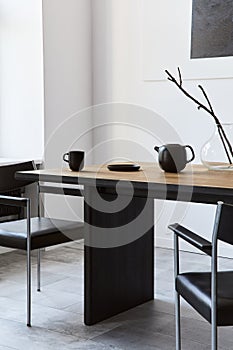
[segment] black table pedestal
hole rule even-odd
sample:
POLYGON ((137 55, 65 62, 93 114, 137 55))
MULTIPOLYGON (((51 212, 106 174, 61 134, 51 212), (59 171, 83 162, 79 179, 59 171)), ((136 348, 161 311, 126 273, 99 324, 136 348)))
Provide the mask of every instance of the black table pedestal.
POLYGON ((85 273, 84 277, 85 289, 84 316, 84 321, 86 325, 91 325, 150 300, 154 298, 154 203, 153 199, 149 199, 136 197, 132 197, 130 202, 125 208, 111 212, 111 208, 114 208, 114 201, 126 202, 130 199, 122 194, 119 196, 109 193, 101 193, 101 189, 99 190, 100 198, 94 189, 88 186, 85 190, 85 262, 85 273), (109 212, 99 210, 98 201, 103 201, 108 204, 109 212))

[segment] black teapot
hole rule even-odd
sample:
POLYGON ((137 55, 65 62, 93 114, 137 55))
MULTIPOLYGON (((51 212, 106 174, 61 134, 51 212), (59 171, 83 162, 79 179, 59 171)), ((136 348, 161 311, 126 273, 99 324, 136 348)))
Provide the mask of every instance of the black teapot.
POLYGON ((183 146, 179 144, 166 144, 168 145, 163 145, 159 147, 155 145, 154 149, 158 152, 158 159, 160 167, 166 172, 178 173, 179 172, 185 168, 186 164, 192 161, 195 157, 194 151, 192 147, 188 145, 183 146), (191 159, 187 160, 187 155, 186 148, 190 149, 192 154, 191 159))

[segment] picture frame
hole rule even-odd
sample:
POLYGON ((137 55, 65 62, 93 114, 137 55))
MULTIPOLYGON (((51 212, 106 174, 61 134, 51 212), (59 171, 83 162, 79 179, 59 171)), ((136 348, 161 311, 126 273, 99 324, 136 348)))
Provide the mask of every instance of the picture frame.
POLYGON ((159 81, 166 80, 167 76, 164 69, 166 69, 172 72, 176 72, 179 66, 182 73, 183 80, 222 79, 232 78, 233 74, 233 56, 223 57, 199 58, 191 59, 191 39, 192 17, 192 0, 142 0, 143 16, 143 43, 143 81, 159 81))

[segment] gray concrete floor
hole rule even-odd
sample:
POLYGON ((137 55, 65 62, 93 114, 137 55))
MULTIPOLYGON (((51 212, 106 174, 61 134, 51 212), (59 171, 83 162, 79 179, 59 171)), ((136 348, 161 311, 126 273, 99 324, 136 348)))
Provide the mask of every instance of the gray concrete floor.
MULTIPOLYGON (((166 249, 155 249, 155 300, 128 311, 91 327, 85 326, 83 322, 83 246, 82 242, 72 243, 72 244, 44 252, 42 264, 42 293, 37 293, 35 287, 36 261, 33 257, 33 285, 32 328, 27 328, 25 324, 26 316, 25 289, 26 278, 25 269, 25 255, 18 251, 7 253, 0 255, 0 350, 5 349, 43 350, 72 349, 104 350, 155 349, 166 350, 175 349, 175 333, 173 295, 173 251, 166 249)), ((202 350, 210 349, 210 325, 183 302, 182 307, 182 350, 202 350)), ((209 257, 191 253, 181 252, 181 265, 184 270, 207 270, 210 265, 209 257)), ((233 349, 233 327, 226 327, 219 330, 220 349, 233 349)), ((220 258, 220 268, 227 269, 233 266, 233 260, 220 258)))

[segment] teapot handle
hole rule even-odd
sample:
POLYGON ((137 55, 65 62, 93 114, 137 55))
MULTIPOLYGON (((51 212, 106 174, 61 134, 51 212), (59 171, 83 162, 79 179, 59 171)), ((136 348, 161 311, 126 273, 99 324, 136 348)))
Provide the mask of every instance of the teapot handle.
POLYGON ((190 160, 187 160, 187 163, 191 162, 193 159, 194 161, 195 155, 193 148, 189 145, 185 145, 185 148, 189 148, 191 150, 192 156, 190 160))

